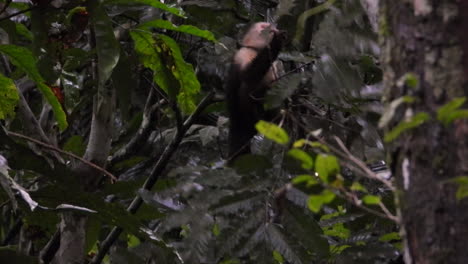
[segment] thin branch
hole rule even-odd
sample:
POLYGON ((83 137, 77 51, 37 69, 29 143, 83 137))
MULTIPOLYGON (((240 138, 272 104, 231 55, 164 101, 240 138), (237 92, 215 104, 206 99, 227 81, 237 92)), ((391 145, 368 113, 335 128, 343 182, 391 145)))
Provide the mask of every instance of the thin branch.
POLYGON ((386 213, 382 213, 378 211, 362 205, 362 203, 354 194, 344 191, 346 190, 341 190, 341 191, 344 195, 339 194, 335 194, 342 197, 351 203, 355 206, 361 209, 377 216, 391 220, 398 224, 399 223, 398 218, 392 215, 391 213, 387 215, 386 213))
POLYGON ((364 162, 357 158, 353 155, 350 152, 339 138, 335 136, 335 140, 341 148, 346 155, 346 158, 353 162, 355 164, 362 170, 366 173, 366 176, 372 179, 377 180, 381 182, 387 186, 390 190, 395 191, 395 187, 391 184, 391 182, 377 176, 374 172, 370 170, 364 162))
MULTIPOLYGON (((166 167, 170 159, 177 149, 186 133, 200 113, 212 102, 211 99, 214 95, 214 91, 211 91, 199 104, 195 110, 185 121, 181 127, 181 129, 177 129, 176 135, 165 149, 143 185, 142 188, 150 191, 159 178, 161 174, 166 167)), ((100 264, 112 245, 119 236, 123 230, 121 227, 114 227, 105 239, 101 242, 99 251, 89 264, 100 264)), ((140 196, 136 196, 127 209, 128 213, 135 214, 142 204, 143 200, 140 196)))
POLYGON ((22 10, 19 11, 10 15, 6 16, 2 18, 0 18, 0 22, 2 22, 3 21, 19 15, 30 11, 36 8, 38 6, 35 6, 22 10))
POLYGON ((314 63, 314 61, 312 61, 301 65, 298 67, 283 74, 274 80, 273 79, 272 83, 276 82, 285 77, 299 71, 300 70, 314 63))
POLYGON ((37 144, 48 149, 55 151, 59 153, 64 154, 78 160, 87 165, 101 172, 107 176, 114 181, 118 180, 117 179, 113 174, 101 167, 76 155, 70 152, 65 151, 58 148, 52 145, 50 145, 30 137, 17 133, 9 131, 6 131, 7 135, 8 135, 24 139, 26 140, 37 144))
POLYGON ((12 0, 7 0, 3 7, 0 11, 0 15, 5 12, 8 7, 9 7, 12 2, 12 0))
POLYGON ((396 223, 399 224, 400 222, 399 217, 395 215, 393 215, 387 207, 381 202, 379 202, 379 206, 384 213, 392 220, 396 223))

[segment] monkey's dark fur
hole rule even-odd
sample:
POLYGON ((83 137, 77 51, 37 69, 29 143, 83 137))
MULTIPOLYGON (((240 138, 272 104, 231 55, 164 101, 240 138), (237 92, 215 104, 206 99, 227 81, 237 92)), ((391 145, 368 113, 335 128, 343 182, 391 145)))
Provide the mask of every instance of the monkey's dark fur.
POLYGON ((250 152, 250 140, 256 133, 255 124, 264 116, 263 101, 266 91, 270 86, 272 81, 276 79, 274 66, 273 64, 277 57, 283 44, 284 37, 284 33, 279 31, 269 23, 261 22, 252 25, 245 35, 241 43, 241 47, 235 55, 226 84, 227 99, 227 103, 230 121, 229 136, 229 160, 233 160, 236 157, 250 152))

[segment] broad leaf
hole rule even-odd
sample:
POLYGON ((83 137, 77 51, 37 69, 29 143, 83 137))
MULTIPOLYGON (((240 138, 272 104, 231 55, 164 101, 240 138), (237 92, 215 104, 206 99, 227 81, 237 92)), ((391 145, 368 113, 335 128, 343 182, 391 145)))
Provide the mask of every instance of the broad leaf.
POLYGON ((272 123, 267 122, 262 120, 260 120, 255 126, 257 130, 267 138, 279 144, 286 145, 289 141, 289 137, 285 130, 282 128, 272 123))
POLYGON ((37 86, 45 98, 52 107, 54 113, 59 126, 60 130, 64 130, 68 126, 65 113, 62 107, 57 98, 52 91, 49 86, 46 85, 44 80, 40 74, 37 68, 36 64, 36 60, 30 50, 26 48, 13 45, 0 45, 0 51, 9 57, 10 61, 16 66, 25 72, 31 80, 35 82, 37 86))
POLYGON ((192 113, 196 106, 195 99, 200 90, 200 84, 193 69, 192 65, 184 61, 180 50, 176 42, 171 38, 164 35, 160 35, 154 40, 151 32, 139 30, 129 32, 135 43, 135 48, 140 57, 140 59, 144 66, 150 68, 154 73, 154 80, 169 96, 172 100, 176 100, 179 106, 184 113, 192 113))
POLYGON ((315 170, 318 174, 318 175, 323 182, 328 183, 329 181, 329 177, 335 175, 335 174, 340 172, 340 167, 337 158, 332 155, 320 154, 316 156, 315 166, 315 170))

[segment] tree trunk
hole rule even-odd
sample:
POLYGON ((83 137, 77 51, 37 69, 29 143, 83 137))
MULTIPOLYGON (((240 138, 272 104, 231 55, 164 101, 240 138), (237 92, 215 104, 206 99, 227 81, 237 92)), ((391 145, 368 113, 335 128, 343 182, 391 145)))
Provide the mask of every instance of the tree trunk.
MULTIPOLYGON (((457 119, 446 126, 437 120, 437 110, 447 102, 467 95, 468 59, 468 0, 418 0, 406 1, 380 0, 380 22, 379 29, 382 47, 382 62, 384 70, 385 100, 387 104, 403 96, 412 96, 416 101, 398 106, 389 129, 402 121, 424 111, 431 118, 415 128, 405 131, 389 144, 389 152, 392 163, 392 171, 396 179, 398 189, 397 198, 402 220, 401 228, 405 247, 405 263, 468 263, 468 198, 457 200, 455 194, 458 186, 448 180, 455 177, 468 175, 468 119, 457 119)), ((461 108, 467 109, 466 104, 461 108)))

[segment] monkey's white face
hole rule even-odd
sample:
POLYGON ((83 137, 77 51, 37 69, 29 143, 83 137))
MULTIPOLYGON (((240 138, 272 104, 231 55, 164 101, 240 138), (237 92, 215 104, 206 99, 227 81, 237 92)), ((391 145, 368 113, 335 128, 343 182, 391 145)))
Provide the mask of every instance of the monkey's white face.
POLYGON ((260 22, 253 24, 249 30, 245 35, 242 41, 243 46, 253 47, 261 49, 265 47, 270 43, 272 39, 274 34, 279 32, 275 26, 270 23, 266 22, 260 22))

